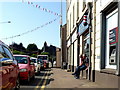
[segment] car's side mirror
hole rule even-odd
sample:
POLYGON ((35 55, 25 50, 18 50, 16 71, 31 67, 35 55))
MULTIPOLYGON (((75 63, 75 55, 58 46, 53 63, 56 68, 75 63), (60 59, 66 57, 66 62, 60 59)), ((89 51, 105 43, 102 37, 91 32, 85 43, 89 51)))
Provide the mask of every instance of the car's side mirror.
POLYGON ((13 60, 8 58, 2 58, 0 61, 2 65, 3 66, 12 65, 13 64, 13 60))
POLYGON ((30 65, 34 65, 34 62, 30 62, 30 65))
POLYGON ((40 62, 36 62, 39 64, 40 64, 40 62))

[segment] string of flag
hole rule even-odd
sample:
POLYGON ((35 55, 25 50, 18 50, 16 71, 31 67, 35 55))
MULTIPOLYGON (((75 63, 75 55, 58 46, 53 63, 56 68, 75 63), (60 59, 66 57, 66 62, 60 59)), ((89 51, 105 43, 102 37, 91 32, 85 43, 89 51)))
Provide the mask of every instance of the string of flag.
MULTIPOLYGON (((28 5, 30 5, 34 7, 38 8, 38 9, 48 13, 52 14, 56 16, 61 16, 61 15, 57 13, 46 8, 42 7, 39 5, 29 1, 27 1, 28 5)), ((23 3, 26 1, 22 0, 22 4, 23 3)))
POLYGON ((29 30, 20 34, 15 35, 10 37, 4 38, 1 39, 4 40, 5 40, 14 38, 22 36, 32 32, 44 27, 50 24, 51 24, 56 21, 59 17, 57 17, 57 18, 50 21, 44 24, 39 27, 37 27, 31 30, 29 30))

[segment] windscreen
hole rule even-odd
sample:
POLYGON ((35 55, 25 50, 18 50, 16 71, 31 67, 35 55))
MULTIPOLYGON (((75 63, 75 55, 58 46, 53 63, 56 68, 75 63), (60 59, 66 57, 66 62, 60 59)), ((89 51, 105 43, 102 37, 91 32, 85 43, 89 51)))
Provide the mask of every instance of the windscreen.
POLYGON ((18 63, 23 64, 27 64, 28 63, 27 58, 27 57, 18 56, 14 56, 18 63))
POLYGON ((30 59, 35 63, 37 63, 36 59, 30 59))
POLYGON ((47 60, 47 56, 38 56, 38 60, 47 60))

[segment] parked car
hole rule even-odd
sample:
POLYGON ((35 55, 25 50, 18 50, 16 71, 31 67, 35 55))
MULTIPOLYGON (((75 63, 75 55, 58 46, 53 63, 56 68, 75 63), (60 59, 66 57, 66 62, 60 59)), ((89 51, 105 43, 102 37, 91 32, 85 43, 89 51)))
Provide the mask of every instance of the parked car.
POLYGON ((39 63, 40 61, 40 66, 41 66, 40 70, 44 70, 44 61, 43 61, 39 59, 37 59, 39 63))
POLYGON ((43 62, 44 64, 44 68, 48 68, 49 66, 49 64, 48 55, 38 55, 37 58, 38 60, 43 62))
POLYGON ((35 66, 35 73, 38 74, 40 73, 41 65, 39 61, 38 62, 37 58, 31 57, 30 59, 34 62, 35 66))
POLYGON ((15 60, 11 51, 8 46, 1 41, 0 42, 0 90, 3 89, 7 88, 6 89, 16 88, 20 88, 19 77, 19 69, 17 61, 15 60))
POLYGON ((31 59, 30 61, 30 56, 26 55, 14 55, 15 58, 18 62, 19 67, 20 71, 20 80, 26 80, 28 83, 32 77, 34 80, 35 76, 35 66, 33 61, 31 59))

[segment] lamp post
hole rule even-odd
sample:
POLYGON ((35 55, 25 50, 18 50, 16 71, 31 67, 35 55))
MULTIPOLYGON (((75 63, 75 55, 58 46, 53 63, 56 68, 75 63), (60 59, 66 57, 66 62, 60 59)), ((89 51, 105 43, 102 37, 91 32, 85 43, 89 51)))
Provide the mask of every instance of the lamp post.
POLYGON ((6 21, 4 22, 0 22, 0 24, 7 23, 11 23, 11 21, 6 21))
POLYGON ((63 48, 62 43, 62 37, 63 39, 62 34, 62 0, 61 1, 61 11, 60 24, 60 31, 61 43, 61 67, 63 70, 63 56, 62 51, 63 53, 62 46, 63 48))

